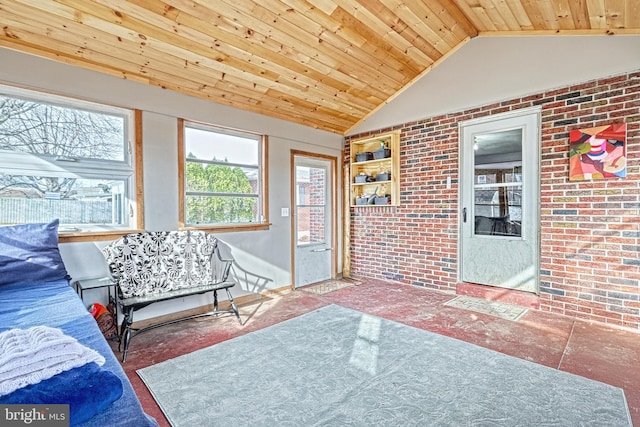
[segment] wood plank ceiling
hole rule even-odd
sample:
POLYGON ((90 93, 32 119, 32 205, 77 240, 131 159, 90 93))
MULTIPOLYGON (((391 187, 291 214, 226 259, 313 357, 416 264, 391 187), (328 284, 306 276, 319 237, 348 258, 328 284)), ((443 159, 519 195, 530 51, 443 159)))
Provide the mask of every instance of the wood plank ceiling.
POLYGON ((640 0, 0 0, 0 46, 21 51, 255 112, 343 135, 472 38, 485 35, 568 35, 640 34, 640 0))

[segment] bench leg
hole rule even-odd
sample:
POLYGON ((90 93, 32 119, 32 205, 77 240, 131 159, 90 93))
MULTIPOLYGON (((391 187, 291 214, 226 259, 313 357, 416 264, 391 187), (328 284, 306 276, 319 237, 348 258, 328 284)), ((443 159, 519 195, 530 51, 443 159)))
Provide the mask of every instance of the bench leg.
POLYGON ((124 308, 124 315, 121 328, 122 334, 122 339, 119 345, 119 350, 123 340, 124 341, 123 346, 124 346, 123 353, 123 357, 122 361, 125 362, 131 338, 131 332, 133 320, 133 306, 124 308))
MULTIPOLYGON (((226 294, 227 292, 228 299, 232 309, 241 325, 242 325, 242 322, 239 313, 238 309, 231 294, 229 290, 229 288, 225 288, 226 294)), ((214 304, 214 309, 213 313, 218 313, 218 301, 217 290, 213 290, 214 304)))
POLYGON ((242 324, 242 322, 239 313, 238 309, 231 294, 229 290, 229 288, 227 288, 225 289, 228 296, 228 299, 235 314, 240 324, 241 326, 242 324))

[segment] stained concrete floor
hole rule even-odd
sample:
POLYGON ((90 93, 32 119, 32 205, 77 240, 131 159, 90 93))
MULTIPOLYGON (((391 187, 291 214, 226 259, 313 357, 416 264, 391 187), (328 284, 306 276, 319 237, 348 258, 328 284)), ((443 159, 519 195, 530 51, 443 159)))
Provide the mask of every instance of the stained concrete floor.
MULTIPOLYGON (((509 355, 613 385, 624 389, 634 426, 640 426, 640 333, 530 309, 516 321, 506 320, 490 315, 444 305, 456 295, 411 286, 371 281, 364 281, 347 287, 333 286, 336 290, 326 293, 317 293, 317 289, 302 288, 281 296, 267 297, 239 307, 244 325, 240 326, 235 317, 226 315, 219 318, 203 317, 170 325, 143 333, 132 339, 127 359, 123 366, 146 412, 157 419, 161 427, 170 425, 137 374, 136 370, 281 322, 329 304, 335 304, 462 340, 509 355)), ((115 351, 118 343, 111 343, 115 351)))

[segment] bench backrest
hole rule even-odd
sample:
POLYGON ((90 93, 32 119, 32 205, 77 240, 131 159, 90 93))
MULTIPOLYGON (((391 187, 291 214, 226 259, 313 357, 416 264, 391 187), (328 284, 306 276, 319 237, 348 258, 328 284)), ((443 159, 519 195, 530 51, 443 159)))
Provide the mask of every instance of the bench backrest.
POLYGON ((109 266, 110 271, 117 283, 122 297, 126 298, 211 284, 216 275, 212 263, 212 257, 217 245, 217 239, 212 235, 202 231, 183 230, 177 231, 145 232, 128 234, 114 241, 101 250, 109 266))

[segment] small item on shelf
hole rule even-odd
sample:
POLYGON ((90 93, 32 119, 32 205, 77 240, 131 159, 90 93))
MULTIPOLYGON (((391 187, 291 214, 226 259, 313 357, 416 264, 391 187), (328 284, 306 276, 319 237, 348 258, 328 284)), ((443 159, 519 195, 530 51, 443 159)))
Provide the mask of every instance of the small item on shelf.
POLYGON ((386 171, 387 172, 383 172, 376 174, 375 179, 377 181, 389 181, 391 180, 391 176, 390 172, 386 171))
POLYGON ((373 151, 373 157, 375 160, 392 157, 391 156, 391 150, 383 147, 381 149, 373 151))
POLYGON ((373 180, 373 178, 371 176, 364 173, 360 173, 360 174, 355 176, 355 183, 363 183, 372 182, 373 180))
POLYGON ((356 162, 361 162, 371 160, 373 159, 373 155, 372 152, 359 152, 361 153, 356 153, 356 162))
POLYGON ((374 200, 374 204, 377 205, 387 205, 391 204, 391 197, 390 195, 386 195, 381 197, 380 196, 376 196, 374 200))

